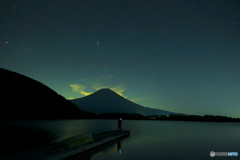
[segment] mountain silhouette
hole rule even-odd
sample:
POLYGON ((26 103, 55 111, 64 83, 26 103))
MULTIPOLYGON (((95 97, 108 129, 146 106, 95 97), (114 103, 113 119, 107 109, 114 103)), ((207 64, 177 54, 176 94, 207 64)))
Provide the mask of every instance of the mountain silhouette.
POLYGON ((173 113, 168 111, 157 109, 150 108, 142 106, 131 101, 119 95, 113 91, 107 88, 96 91, 95 93, 94 93, 85 97, 71 100, 70 101, 75 104, 81 109, 90 112, 98 114, 103 113, 136 113, 144 115, 166 115, 173 114, 173 113))
POLYGON ((79 108, 51 89, 43 84, 37 81, 23 75, 7 70, 0 68, 0 119, 19 119, 17 118, 24 119, 49 119, 76 118, 80 118, 86 115, 82 112, 79 108))

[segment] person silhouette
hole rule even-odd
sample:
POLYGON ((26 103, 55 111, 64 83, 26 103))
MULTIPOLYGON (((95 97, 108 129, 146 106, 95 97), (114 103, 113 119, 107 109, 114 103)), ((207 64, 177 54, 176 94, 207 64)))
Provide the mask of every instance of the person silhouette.
POLYGON ((121 132, 122 126, 122 118, 119 118, 118 123, 118 130, 120 130, 121 132))

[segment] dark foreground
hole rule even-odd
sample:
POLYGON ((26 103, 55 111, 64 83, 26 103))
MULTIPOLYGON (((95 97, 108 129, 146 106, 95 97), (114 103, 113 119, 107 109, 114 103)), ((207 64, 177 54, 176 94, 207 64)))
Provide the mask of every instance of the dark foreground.
POLYGON ((28 150, 23 152, 16 153, 2 156, 0 156, 0 159, 16 160, 21 159, 30 160, 34 159, 39 160, 44 160, 61 159, 70 160, 79 159, 77 160, 84 159, 82 160, 90 159, 92 155, 100 151, 110 144, 115 143, 122 139, 127 137, 130 136, 130 131, 123 131, 113 130, 115 131, 111 131, 98 134, 92 135, 94 141, 87 143, 71 148, 64 148, 57 143, 55 143, 37 148, 28 150))

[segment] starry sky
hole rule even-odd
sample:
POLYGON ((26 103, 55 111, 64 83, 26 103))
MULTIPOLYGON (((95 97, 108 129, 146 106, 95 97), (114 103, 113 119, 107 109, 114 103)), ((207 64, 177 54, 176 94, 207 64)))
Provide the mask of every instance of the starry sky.
MULTIPOLYGON (((84 97, 102 88, 110 88, 126 98, 144 106, 182 113, 202 115, 208 114, 240 117, 240 0, 234 0, 110 0, 58 0, 54 1, 44 0, 0 0, 0 67, 20 73, 39 81, 43 83, 68 99, 84 97)), ((13 97, 22 92, 12 89, 13 97)))

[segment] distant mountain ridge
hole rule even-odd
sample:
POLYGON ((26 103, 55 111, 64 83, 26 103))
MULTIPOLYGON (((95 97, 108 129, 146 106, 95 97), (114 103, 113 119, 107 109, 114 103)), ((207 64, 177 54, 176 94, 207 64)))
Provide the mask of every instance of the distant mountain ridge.
POLYGON ((163 110, 150 108, 142 106, 131 101, 119 95, 113 91, 107 88, 96 91, 95 93, 94 93, 85 97, 71 100, 70 101, 75 104, 81 109, 90 112, 98 114, 103 113, 136 113, 144 115, 166 115, 173 114, 175 113, 163 110))
POLYGON ((24 119, 62 119, 80 118, 85 116, 83 112, 79 108, 51 89, 43 84, 37 81, 25 76, 18 73, 7 70, 0 68, 0 119, 19 119, 17 118, 24 119))

